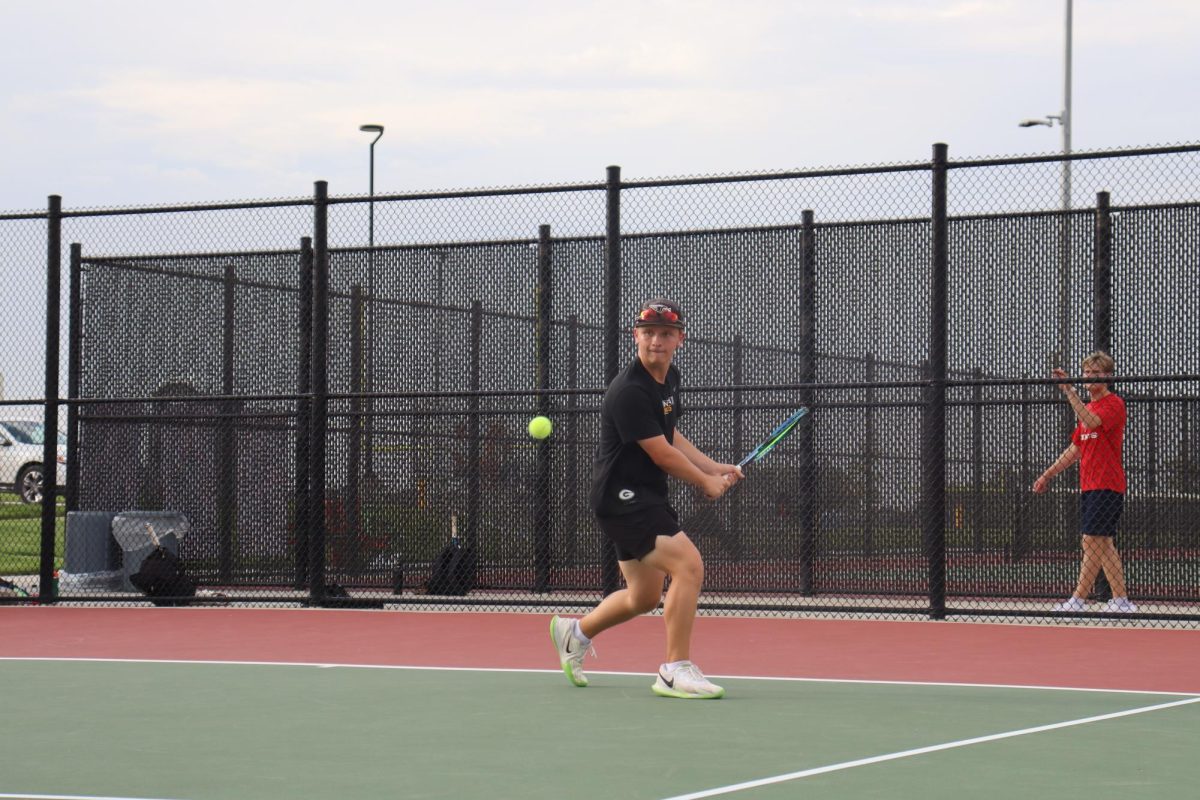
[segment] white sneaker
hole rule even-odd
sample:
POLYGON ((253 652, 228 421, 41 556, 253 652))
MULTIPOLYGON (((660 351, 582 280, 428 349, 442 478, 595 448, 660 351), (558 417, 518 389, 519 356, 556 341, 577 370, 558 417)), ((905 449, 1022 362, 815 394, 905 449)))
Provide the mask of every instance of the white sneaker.
POLYGON ((1110 612, 1129 613, 1136 612, 1137 606, 1126 597, 1115 597, 1106 602, 1105 610, 1110 612))
POLYGON ((550 622, 550 634, 555 647, 558 653, 562 670, 573 685, 580 687, 588 686, 588 680, 582 670, 582 665, 585 654, 588 649, 574 633, 574 619, 553 616, 550 622))
POLYGON ((665 697, 692 699, 717 699, 723 697, 726 691, 722 688, 708 681, 697 666, 688 660, 669 673, 664 664, 660 667, 656 681, 651 688, 655 694, 665 697))
POLYGON ((1081 612, 1086 610, 1087 606, 1085 601, 1079 597, 1072 596, 1062 603, 1055 606, 1053 610, 1057 612, 1081 612))

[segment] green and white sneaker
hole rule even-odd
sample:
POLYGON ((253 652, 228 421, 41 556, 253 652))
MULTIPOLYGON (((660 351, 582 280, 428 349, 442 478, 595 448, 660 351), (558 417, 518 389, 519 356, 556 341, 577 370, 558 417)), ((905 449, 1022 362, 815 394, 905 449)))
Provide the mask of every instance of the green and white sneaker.
POLYGON ((653 692, 659 696, 686 699, 718 699, 724 697, 725 689, 708 681, 697 666, 689 661, 681 664, 672 671, 668 671, 665 665, 660 666, 656 681, 651 687, 653 692))
POLYGON ((562 670, 572 684, 579 687, 587 687, 588 679, 582 670, 583 659, 588 649, 574 633, 574 619, 553 616, 550 622, 550 635, 558 654, 562 670))

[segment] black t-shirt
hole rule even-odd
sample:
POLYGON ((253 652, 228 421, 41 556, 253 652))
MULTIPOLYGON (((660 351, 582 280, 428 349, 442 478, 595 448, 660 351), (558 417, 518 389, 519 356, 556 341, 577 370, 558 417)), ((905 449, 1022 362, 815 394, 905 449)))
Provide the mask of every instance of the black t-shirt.
POLYGON ((673 444, 676 423, 682 414, 679 395, 680 373, 674 365, 669 368, 665 383, 659 384, 636 357, 609 385, 602 404, 600 440, 593 465, 590 501, 592 509, 600 516, 615 516, 634 512, 647 507, 668 504, 667 474, 658 467, 639 444, 640 440, 662 435, 673 444))

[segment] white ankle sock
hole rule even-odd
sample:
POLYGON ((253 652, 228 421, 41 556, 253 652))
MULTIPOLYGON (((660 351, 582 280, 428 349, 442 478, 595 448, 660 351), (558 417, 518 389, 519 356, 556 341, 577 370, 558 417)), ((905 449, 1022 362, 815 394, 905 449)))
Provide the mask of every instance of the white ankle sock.
POLYGON ((573 623, 573 634, 585 647, 590 646, 591 642, 590 638, 583 634, 581 629, 579 620, 577 618, 573 623))
POLYGON ((686 664, 690 663, 689 660, 684 660, 666 663, 665 662, 663 666, 665 670, 669 673, 673 672, 679 667, 686 664))

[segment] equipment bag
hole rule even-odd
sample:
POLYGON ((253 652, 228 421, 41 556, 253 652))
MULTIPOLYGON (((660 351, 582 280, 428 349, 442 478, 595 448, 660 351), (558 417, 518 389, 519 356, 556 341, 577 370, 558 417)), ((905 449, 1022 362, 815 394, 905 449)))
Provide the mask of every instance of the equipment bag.
POLYGON ((462 544, 459 539, 453 538, 438 554, 434 562, 427 586, 427 593, 434 595, 465 595, 473 588, 475 576, 475 552, 473 548, 462 544))
POLYGON ((130 576, 129 580, 137 588, 149 597, 154 604, 160 606, 188 605, 187 599, 196 596, 196 585, 187 575, 178 556, 158 545, 143 561, 138 572, 130 576))

